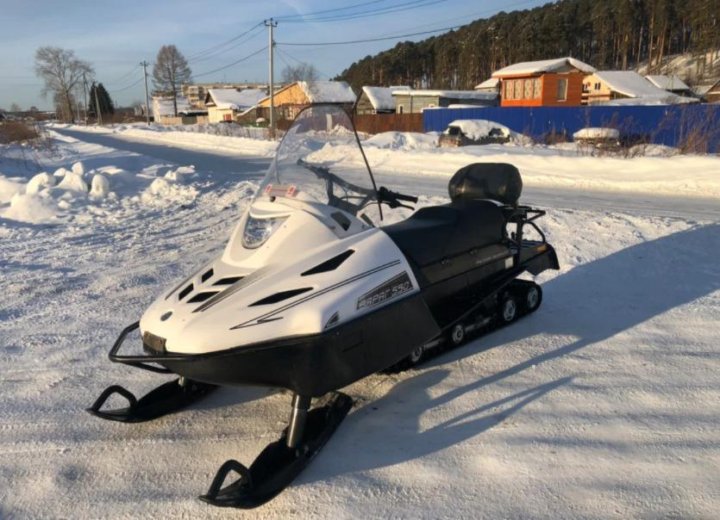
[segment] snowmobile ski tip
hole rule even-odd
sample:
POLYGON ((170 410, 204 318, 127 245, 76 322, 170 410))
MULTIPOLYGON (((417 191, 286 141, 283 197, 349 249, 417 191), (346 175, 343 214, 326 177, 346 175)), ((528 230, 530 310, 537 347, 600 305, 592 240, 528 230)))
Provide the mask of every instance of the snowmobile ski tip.
POLYGON ((285 489, 308 464, 326 443, 349 412, 353 404, 352 399, 348 395, 335 391, 329 400, 323 405, 308 411, 303 435, 297 447, 288 447, 288 432, 290 428, 285 429, 280 439, 266 446, 249 468, 235 460, 228 460, 219 469, 207 493, 198 498, 214 506, 248 509, 255 508, 269 501, 285 489), (229 474, 234 471, 239 475, 238 479, 225 487, 221 487, 229 474))
POLYGON ((179 378, 157 387, 139 399, 122 386, 114 385, 107 388, 87 411, 92 414, 103 419, 131 423, 149 421, 180 410, 201 399, 218 387, 214 385, 186 380, 183 386, 179 378), (122 395, 129 403, 129 407, 107 410, 100 410, 108 398, 115 394, 122 395))

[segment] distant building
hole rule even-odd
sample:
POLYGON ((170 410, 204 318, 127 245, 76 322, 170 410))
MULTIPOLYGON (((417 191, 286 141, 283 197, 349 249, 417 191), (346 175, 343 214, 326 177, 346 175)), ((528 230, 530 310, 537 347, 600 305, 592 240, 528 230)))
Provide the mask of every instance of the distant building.
POLYGON ((209 89, 234 89, 238 90, 257 89, 261 89, 267 92, 267 85, 258 83, 238 83, 217 82, 213 83, 186 84, 182 85, 182 94, 188 101, 192 107, 205 109, 204 103, 209 89))
POLYGON ((583 79, 586 74, 594 73, 596 69, 585 63, 570 57, 556 59, 518 63, 499 70, 492 74, 492 78, 499 79, 501 83, 501 106, 506 107, 531 106, 581 106, 583 79))
POLYGON ((151 115, 154 121, 161 124, 182 124, 182 116, 196 112, 190 105, 186 98, 178 95, 176 99, 177 107, 177 116, 175 116, 172 96, 153 96, 151 102, 151 115))
MULTIPOLYGON (((348 84, 343 81, 315 81, 311 82, 297 81, 275 92, 274 97, 275 114, 278 119, 294 120, 302 109, 312 104, 323 103, 337 104, 348 110, 352 109, 356 99, 356 95, 348 84)), ((257 115, 265 118, 269 117, 270 100, 269 96, 258 103, 259 110, 257 115)))
POLYGON ((718 82, 702 85, 696 86, 693 90, 694 93, 709 103, 720 103, 720 81, 716 81, 718 82))
POLYGON ((691 102, 696 100, 689 98, 683 98, 660 88, 636 72, 632 71, 599 71, 585 77, 583 85, 583 104, 590 104, 610 102, 616 100, 635 100, 640 104, 671 104, 681 102, 691 102))
POLYGON ((395 100, 392 95, 393 91, 404 90, 410 90, 410 86, 396 86, 386 87, 364 86, 356 106, 356 114, 368 114, 395 113, 396 109, 395 104, 395 100))
POLYGON ((396 90, 391 93, 395 101, 396 113, 420 113, 427 108, 448 107, 451 105, 476 106, 497 106, 497 94, 474 91, 440 90, 417 90, 409 89, 407 90, 396 90))
POLYGON ((500 78, 490 78, 475 86, 473 90, 480 92, 499 94, 500 92, 500 78))
POLYGON ((239 116, 258 104, 258 102, 265 98, 267 94, 265 90, 257 89, 248 89, 239 91, 235 89, 208 89, 204 103, 208 111, 208 121, 211 123, 237 121, 239 116))
POLYGON ((677 75, 646 75, 645 79, 649 81, 655 86, 668 92, 683 96, 692 95, 692 92, 689 86, 682 81, 677 75))

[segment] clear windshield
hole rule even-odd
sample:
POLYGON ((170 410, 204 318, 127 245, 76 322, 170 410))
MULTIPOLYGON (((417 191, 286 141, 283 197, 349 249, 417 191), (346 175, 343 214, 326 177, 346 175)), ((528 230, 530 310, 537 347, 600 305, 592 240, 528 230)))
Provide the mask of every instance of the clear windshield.
POLYGON ((377 194, 371 174, 367 166, 350 119, 347 113, 339 107, 330 105, 315 105, 307 108, 300 113, 280 143, 274 160, 260 187, 257 198, 270 197, 280 197, 329 205, 356 215, 377 201, 377 194))

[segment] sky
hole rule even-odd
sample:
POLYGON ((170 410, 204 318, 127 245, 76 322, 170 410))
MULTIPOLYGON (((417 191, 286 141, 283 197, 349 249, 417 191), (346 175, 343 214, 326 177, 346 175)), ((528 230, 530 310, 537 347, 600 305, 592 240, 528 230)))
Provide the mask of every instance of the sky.
POLYGON ((531 8, 548 2, 544 0, 334 0, 289 0, 279 1, 217 0, 210 2, 177 0, 0 0, 0 109, 8 109, 15 103, 25 110, 35 106, 42 110, 51 109, 51 97, 42 97, 43 82, 34 73, 34 53, 41 46, 54 46, 74 51, 76 56, 93 65, 96 80, 104 84, 117 106, 126 106, 145 99, 141 61, 145 60, 152 64, 161 45, 174 44, 188 60, 196 82, 268 82, 268 30, 262 21, 272 18, 278 21, 275 30, 275 77, 279 78, 284 67, 302 62, 313 64, 323 79, 330 79, 359 59, 392 47, 399 41, 418 41, 446 31, 406 36, 410 34, 461 26, 479 18, 486 18, 498 12, 531 8), (337 43, 387 37, 391 38, 373 42, 337 43))

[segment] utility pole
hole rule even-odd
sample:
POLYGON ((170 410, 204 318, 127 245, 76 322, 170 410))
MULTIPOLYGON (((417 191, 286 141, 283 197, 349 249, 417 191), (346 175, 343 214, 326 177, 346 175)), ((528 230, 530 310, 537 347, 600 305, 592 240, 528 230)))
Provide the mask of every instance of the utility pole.
POLYGON ((146 122, 148 126, 150 125, 149 112, 149 99, 148 92, 147 71, 147 67, 149 64, 144 60, 140 63, 143 67, 144 73, 145 95, 146 104, 145 108, 146 116, 146 122))
POLYGON ((85 120, 85 124, 87 127, 88 123, 88 95, 87 84, 86 73, 83 72, 83 88, 84 98, 85 120))
POLYGON ((274 102, 274 46, 273 29, 277 26, 277 22, 271 18, 264 21, 265 26, 269 28, 269 42, 268 46, 269 50, 269 86, 270 108, 270 134, 271 138, 275 138, 275 125, 274 102))
POLYGON ((96 122, 97 126, 102 124, 102 119, 100 111, 99 97, 98 92, 98 84, 92 83, 95 88, 95 95, 96 115, 97 117, 96 122))

